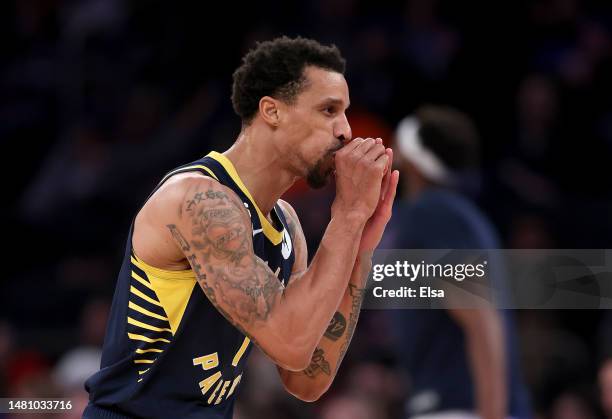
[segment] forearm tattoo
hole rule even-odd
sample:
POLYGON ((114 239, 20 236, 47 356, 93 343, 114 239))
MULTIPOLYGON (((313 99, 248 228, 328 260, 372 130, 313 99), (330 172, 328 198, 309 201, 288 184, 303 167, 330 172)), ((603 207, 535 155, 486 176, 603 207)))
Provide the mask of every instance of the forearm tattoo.
POLYGON ((331 375, 331 371, 329 362, 325 358, 325 354, 323 348, 316 348, 311 359, 310 365, 304 370, 304 374, 310 378, 314 378, 321 373, 330 376, 331 375))
POLYGON ((337 371, 345 355, 353 335, 360 312, 361 305, 364 297, 365 297, 365 288, 359 288, 354 285, 349 283, 349 294, 351 298, 351 306, 346 336, 339 353, 338 361, 336 365, 336 371, 337 371))
POLYGON ((346 329, 346 320, 343 314, 337 311, 334 315, 329 325, 324 334, 325 337, 333 341, 337 341, 344 333, 346 329))

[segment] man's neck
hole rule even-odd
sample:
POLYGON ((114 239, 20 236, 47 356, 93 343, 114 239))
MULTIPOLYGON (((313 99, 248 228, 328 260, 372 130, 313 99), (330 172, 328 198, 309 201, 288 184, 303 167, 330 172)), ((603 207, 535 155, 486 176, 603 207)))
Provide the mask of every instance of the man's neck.
POLYGON ((286 168, 286 161, 279 150, 275 148, 273 142, 263 138, 257 138, 251 130, 242 131, 234 144, 228 150, 223 153, 232 163, 260 210, 267 216, 277 201, 294 182, 298 178, 286 168))

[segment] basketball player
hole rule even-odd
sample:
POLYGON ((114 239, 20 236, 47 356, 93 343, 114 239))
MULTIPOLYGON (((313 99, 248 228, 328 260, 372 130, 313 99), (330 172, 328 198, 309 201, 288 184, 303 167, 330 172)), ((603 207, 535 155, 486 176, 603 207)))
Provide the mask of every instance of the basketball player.
POLYGON ((282 38, 260 44, 246 55, 234 76, 232 101, 243 127, 234 145, 222 154, 213 152, 166 175, 138 213, 131 228, 113 302, 100 370, 85 383, 91 399, 84 418, 230 418, 250 349, 256 344, 277 366, 286 391, 303 400, 314 401, 329 388, 349 344, 357 322, 372 253, 379 242, 391 214, 399 173, 389 169, 393 151, 384 147, 380 139, 353 139, 345 113, 350 100, 344 75, 345 62, 335 46, 328 47, 311 40, 282 38), (332 219, 309 267, 305 239, 294 209, 279 198, 299 177, 305 177, 313 188, 323 186, 330 175, 335 174, 336 196, 331 209, 332 219))
MULTIPOLYGON (((521 377, 513 313, 488 307, 477 309, 462 309, 448 306, 446 310, 397 310, 390 312, 395 322, 397 337, 395 344, 401 363, 409 373, 411 384, 411 395, 406 404, 406 416, 415 419, 500 419, 509 417, 527 419, 531 416, 527 391, 521 377)), ((479 166, 479 137, 471 118, 456 109, 438 106, 423 106, 400 122, 396 136, 398 149, 397 162, 405 177, 404 199, 397 202, 390 228, 385 236, 386 245, 393 248, 415 249, 500 249, 501 245, 494 227, 463 190, 467 182, 479 166)), ((498 261, 492 265, 497 271, 488 277, 497 290, 505 289, 498 261)))

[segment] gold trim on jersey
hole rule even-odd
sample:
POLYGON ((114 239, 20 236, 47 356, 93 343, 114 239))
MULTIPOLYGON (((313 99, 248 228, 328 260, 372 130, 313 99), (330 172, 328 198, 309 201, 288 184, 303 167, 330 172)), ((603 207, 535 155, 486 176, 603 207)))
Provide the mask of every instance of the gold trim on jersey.
MULTIPOLYGON (((127 321, 127 336, 135 344, 133 364, 153 364, 171 342, 181 320, 195 282, 192 271, 166 271, 151 267, 139 259, 134 254, 131 258, 131 277, 127 321), (176 292, 176 297, 182 300, 178 303, 170 301, 164 296, 167 287, 159 287, 158 282, 169 283, 172 288, 189 288, 189 294, 185 295, 185 292, 176 292)), ((141 383, 143 377, 150 369, 138 367, 137 381, 141 383)))
POLYGON ((187 270, 173 271, 156 268, 149 265, 134 255, 131 259, 132 263, 140 269, 146 274, 150 287, 155 293, 159 302, 159 306, 163 308, 169 322, 172 334, 175 335, 182 319, 193 290, 197 282, 194 274, 192 270, 187 270))
MULTIPOLYGON (((131 262, 143 271, 149 276, 151 275, 169 279, 186 280, 195 280, 195 275, 191 269, 181 270, 166 270, 154 267, 141 260, 138 256, 134 254, 131 258, 131 262)), ((153 289, 151 284, 149 282, 149 288, 153 289)))
POLYGON ((224 155, 214 151, 213 151, 206 155, 220 163, 232 179, 253 204, 258 215, 264 234, 275 246, 282 242, 283 232, 276 229, 264 215, 257 205, 255 201, 238 174, 232 162, 224 155))
POLYGON ((247 337, 245 337, 241 346, 235 355, 232 361, 232 366, 237 366, 245 352, 251 340, 247 337))
POLYGON ((135 352, 139 354, 149 353, 150 352, 162 353, 163 351, 162 349, 152 348, 145 349, 137 348, 135 352))
POLYGON ((162 304, 155 300, 149 297, 145 294, 140 291, 132 285, 131 287, 130 285, 130 292, 135 295, 152 304, 163 308, 162 304))
MULTIPOLYGON (((141 322, 129 316, 128 317, 128 324, 131 324, 138 327, 149 330, 159 332, 171 332, 171 329, 165 328, 161 328, 147 324, 148 323, 141 322)), ((146 351, 150 352, 157 352, 155 351, 151 349, 146 351)), ((139 350, 137 349, 136 353, 141 353, 143 352, 138 352, 139 350)))
POLYGON ((131 301, 128 301, 128 308, 130 308, 138 312, 147 316, 161 320, 169 321, 167 317, 161 316, 146 309, 136 304, 131 301))
POLYGON ((170 340, 162 338, 150 338, 146 336, 132 333, 128 333, 128 337, 133 340, 143 341, 144 342, 151 343, 162 342, 166 343, 170 343, 170 340))

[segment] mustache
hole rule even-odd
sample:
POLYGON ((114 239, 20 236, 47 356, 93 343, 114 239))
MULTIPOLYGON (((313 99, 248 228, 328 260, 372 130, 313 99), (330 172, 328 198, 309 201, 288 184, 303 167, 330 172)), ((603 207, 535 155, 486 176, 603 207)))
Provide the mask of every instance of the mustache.
POLYGON ((345 144, 344 137, 339 137, 338 139, 337 137, 338 142, 337 144, 333 146, 329 149, 328 154, 333 154, 337 151, 344 147, 345 144))

